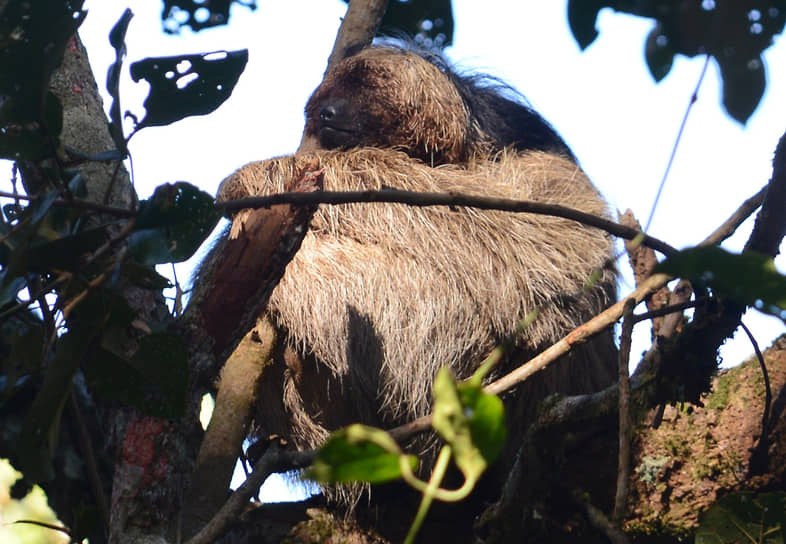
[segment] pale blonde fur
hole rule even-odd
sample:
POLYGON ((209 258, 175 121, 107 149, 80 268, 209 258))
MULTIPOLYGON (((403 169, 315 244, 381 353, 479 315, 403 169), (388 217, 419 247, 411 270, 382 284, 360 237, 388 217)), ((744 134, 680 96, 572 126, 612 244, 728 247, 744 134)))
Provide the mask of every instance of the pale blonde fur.
MULTIPOLYGON (((532 355, 611 303, 615 274, 607 271, 598 286, 583 291, 583 284, 612 257, 612 241, 603 231, 553 216, 438 207, 418 208, 397 204, 355 204, 320 207, 313 218, 310 230, 269 301, 269 312, 295 353, 314 362, 313 371, 325 380, 323 395, 349 417, 373 423, 398 424, 429 412, 432 380, 438 368, 447 364, 460 377, 466 377, 495 345, 514 332, 519 321, 536 307, 541 310, 536 320, 518 337, 519 357, 532 355)), ((281 192, 286 181, 316 156, 324 171, 324 190, 394 189, 494 196, 560 204, 601 216, 608 215, 607 205, 584 174, 572 161, 552 153, 503 151, 493 157, 433 168, 393 150, 363 148, 345 152, 322 151, 249 163, 227 178, 219 188, 219 201, 281 192)), ((324 412, 332 406, 310 407, 301 399, 292 368, 284 372, 281 388, 293 438, 299 447, 316 447, 325 437, 324 412)), ((614 362, 585 359, 574 368, 564 368, 540 391, 528 393, 535 401, 554 391, 592 390, 609 382, 614 362)), ((242 223, 243 213, 234 218, 235 225, 242 223)))

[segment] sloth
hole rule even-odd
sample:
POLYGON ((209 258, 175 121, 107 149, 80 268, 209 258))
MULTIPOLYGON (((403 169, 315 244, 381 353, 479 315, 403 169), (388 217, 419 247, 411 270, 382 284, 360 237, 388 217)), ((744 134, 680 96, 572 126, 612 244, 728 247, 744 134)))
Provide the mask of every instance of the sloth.
MULTIPOLYGON (((316 211, 305 239, 272 294, 266 312, 280 339, 273 365, 265 369, 259 392, 256 436, 280 434, 301 449, 319 447, 331 431, 356 421, 389 429, 430 412, 432 380, 440 367, 447 365, 460 380, 468 377, 489 352, 503 341, 513 346, 495 372, 496 376, 527 360, 615 301, 615 272, 608 265, 613 255, 613 241, 602 231, 559 217, 471 209, 359 203, 341 206, 322 206, 316 211), (536 308, 538 317, 521 332, 518 323, 536 308), (587 280, 600 269, 600 279, 587 288, 587 280)), ((403 190, 491 196, 558 204, 608 217, 607 205, 557 133, 511 89, 490 77, 458 75, 439 58, 398 48, 374 46, 346 59, 330 70, 307 103, 304 136, 297 154, 247 164, 221 183, 218 201, 277 193, 306 165, 317 160, 324 173, 324 190, 403 190)), ((519 436, 533 420, 539 402, 552 393, 577 394, 600 390, 616 380, 616 349, 610 332, 599 336, 505 395, 511 437, 519 436)), ((424 452, 434 440, 412 443, 424 452)), ((235 225, 242 224, 244 211, 233 217, 235 225)))

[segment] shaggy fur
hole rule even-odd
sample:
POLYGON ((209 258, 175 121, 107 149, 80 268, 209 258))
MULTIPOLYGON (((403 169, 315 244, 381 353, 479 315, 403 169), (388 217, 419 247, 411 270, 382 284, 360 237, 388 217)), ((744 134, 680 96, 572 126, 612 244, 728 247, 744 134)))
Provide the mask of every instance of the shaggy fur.
POLYGON ((397 149, 430 165, 466 163, 472 156, 489 156, 507 147, 519 150, 542 150, 572 156, 567 146, 542 117, 526 105, 522 97, 499 81, 486 76, 476 75, 463 76, 450 70, 441 58, 431 55, 424 57, 401 48, 373 47, 343 61, 328 73, 307 103, 303 151, 371 146, 397 149))
MULTIPOLYGON (((612 240, 602 232, 568 220, 549 216, 439 207, 418 208, 389 204, 322 206, 314 216, 310 230, 270 300, 268 312, 284 341, 263 377, 258 420, 260 434, 277 433, 288 437, 299 448, 318 447, 330 431, 355 421, 390 427, 430 412, 433 375, 446 364, 461 378, 467 377, 494 346, 513 334, 520 320, 536 307, 541 310, 536 320, 515 339, 516 346, 500 369, 525 360, 614 302, 615 274, 607 270, 592 288, 584 289, 585 281, 612 257, 612 240)), ((497 81, 456 75, 441 64, 400 49, 372 48, 344 61, 328 74, 307 104, 304 139, 299 154, 248 164, 221 183, 219 200, 278 193, 301 166, 316 157, 324 171, 324 190, 394 189, 486 195, 561 204, 602 216, 607 214, 606 204, 575 162, 566 146, 549 125, 497 81)), ((609 332, 534 377, 506 398, 514 437, 527 427, 537 403, 550 393, 586 393, 609 385, 616 377, 615 349, 609 332)), ((233 229, 242 228, 244 212, 234 218, 233 229)))
MULTIPOLYGON (((603 232, 557 217, 438 207, 416 208, 390 204, 356 204, 320 208, 313 219, 310 231, 270 300, 269 311, 295 352, 311 361, 303 366, 290 364, 284 378, 284 409, 297 418, 291 429, 274 428, 293 438, 299 447, 315 447, 331 428, 354 421, 388 425, 399 424, 429 412, 432 380, 441 365, 449 366, 464 379, 496 344, 515 332, 516 325, 531 309, 542 308, 538 317, 517 340, 524 353, 532 355, 611 303, 609 273, 602 288, 582 292, 583 283, 611 255, 611 242, 603 232), (304 372, 334 388, 328 392, 298 391, 305 384, 304 372), (327 413, 338 403, 346 420, 338 422, 327 413)), ((598 215, 606 215, 606 205, 581 170, 567 158, 541 152, 502 152, 492 160, 473 160, 462 166, 429 167, 400 152, 362 147, 350 152, 317 152, 324 173, 324 190, 355 190, 391 188, 416 191, 466 193, 558 203, 598 215)), ((301 165, 312 159, 311 153, 248 164, 222 183, 219 200, 280 192, 301 165)), ((586 360, 559 380, 561 384, 529 396, 530 400, 558 390, 572 393, 608 384, 610 365, 598 376, 598 362, 586 360)), ((235 229, 242 225, 242 216, 234 219, 235 229)))

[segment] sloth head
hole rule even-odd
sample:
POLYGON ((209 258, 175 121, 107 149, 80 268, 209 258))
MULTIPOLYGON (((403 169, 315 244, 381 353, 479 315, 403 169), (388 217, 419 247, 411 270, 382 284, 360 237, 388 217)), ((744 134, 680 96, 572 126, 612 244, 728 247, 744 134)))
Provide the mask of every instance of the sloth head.
POLYGON ((531 109, 523 98, 498 80, 485 76, 464 76, 454 73, 442 58, 393 47, 371 47, 345 59, 328 72, 321 85, 314 91, 305 108, 306 122, 301 151, 320 149, 349 149, 355 147, 376 147, 397 149, 428 164, 463 163, 478 154, 489 155, 509 146, 518 150, 533 149, 556 152, 573 157, 566 145, 542 117, 531 109))

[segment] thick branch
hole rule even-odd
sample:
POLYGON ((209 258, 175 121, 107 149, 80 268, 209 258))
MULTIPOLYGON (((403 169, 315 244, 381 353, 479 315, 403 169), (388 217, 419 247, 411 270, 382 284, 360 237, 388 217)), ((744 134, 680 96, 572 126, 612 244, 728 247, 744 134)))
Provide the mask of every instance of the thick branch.
POLYGON ((199 450, 190 493, 185 497, 183 531, 186 536, 191 535, 204 526, 225 502, 236 462, 241 453, 243 441, 249 434, 251 420, 256 401, 258 382, 271 356, 275 341, 275 332, 269 321, 263 320, 260 325, 246 335, 223 366, 214 410, 199 450))
POLYGON ((786 208, 786 133, 783 134, 776 148, 773 163, 773 171, 761 209, 757 216, 754 228, 748 241, 745 246, 745 251, 754 251, 774 257, 778 254, 780 246, 786 232, 786 214, 783 213, 786 208))
POLYGON ((346 15, 343 19, 332 51, 330 55, 326 71, 328 71, 343 59, 356 53, 365 47, 371 44, 387 8, 387 0, 350 0, 346 15))
MULTIPOLYGON (((272 291, 282 276, 285 268, 299 247, 307 231, 308 224, 315 208, 311 206, 299 207, 281 205, 253 211, 235 219, 232 234, 217 247, 209 259, 210 269, 206 271, 203 290, 195 294, 199 303, 189 305, 197 315, 185 314, 188 319, 194 319, 213 341, 213 355, 223 360, 252 326, 262 311, 272 291)), ((317 164, 308 166, 292 184, 292 190, 311 191, 321 187, 322 177, 317 164)))

